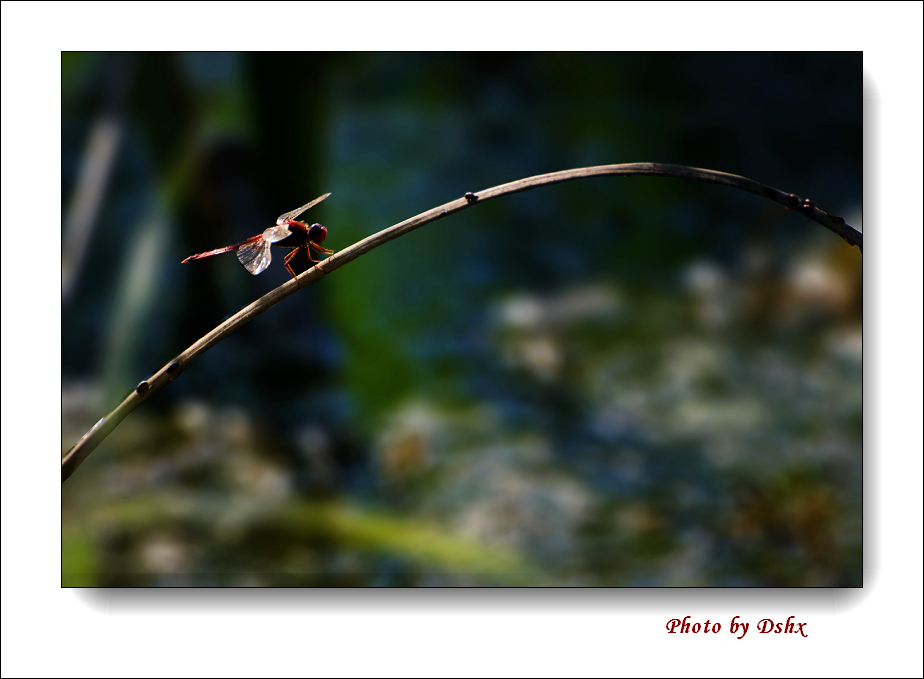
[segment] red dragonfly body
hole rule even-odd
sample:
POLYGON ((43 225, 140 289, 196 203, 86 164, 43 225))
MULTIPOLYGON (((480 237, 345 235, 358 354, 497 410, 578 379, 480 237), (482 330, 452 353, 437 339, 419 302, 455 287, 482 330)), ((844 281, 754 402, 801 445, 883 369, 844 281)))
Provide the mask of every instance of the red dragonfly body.
POLYGON ((327 193, 297 209, 282 215, 276 220, 276 225, 267 229, 261 234, 248 239, 240 243, 188 257, 182 263, 229 252, 236 251, 238 259, 251 274, 257 275, 269 266, 271 259, 270 245, 274 244, 293 249, 284 259, 285 267, 293 277, 297 277, 289 263, 303 246, 312 262, 322 261, 312 258, 312 248, 321 253, 331 255, 334 251, 320 246, 327 235, 327 229, 319 224, 308 225, 294 220, 305 211, 324 200, 331 194, 327 193))

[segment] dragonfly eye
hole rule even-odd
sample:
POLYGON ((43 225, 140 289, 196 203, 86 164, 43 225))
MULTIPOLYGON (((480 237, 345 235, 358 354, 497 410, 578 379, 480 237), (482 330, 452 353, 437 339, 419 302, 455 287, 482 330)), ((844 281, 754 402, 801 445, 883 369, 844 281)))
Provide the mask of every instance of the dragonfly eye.
POLYGON ((309 228, 308 235, 308 239, 313 242, 318 244, 324 241, 327 236, 327 229, 323 226, 319 224, 314 224, 309 228))

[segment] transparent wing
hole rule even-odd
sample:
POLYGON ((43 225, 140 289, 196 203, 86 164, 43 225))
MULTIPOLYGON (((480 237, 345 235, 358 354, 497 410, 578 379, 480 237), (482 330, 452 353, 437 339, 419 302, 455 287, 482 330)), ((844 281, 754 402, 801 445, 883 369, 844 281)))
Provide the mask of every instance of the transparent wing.
POLYGON ((262 234, 262 239, 269 243, 278 242, 292 234, 288 226, 282 225, 268 228, 262 234))
POLYGON ((277 220, 277 225, 281 225, 289 220, 293 220, 310 208, 316 205, 331 195, 331 193, 327 193, 317 198, 297 209, 279 216, 277 220))
POLYGON ((261 238, 252 242, 245 243, 238 248, 237 253, 238 259, 251 274, 256 275, 260 273, 268 267, 271 261, 270 242, 261 238))

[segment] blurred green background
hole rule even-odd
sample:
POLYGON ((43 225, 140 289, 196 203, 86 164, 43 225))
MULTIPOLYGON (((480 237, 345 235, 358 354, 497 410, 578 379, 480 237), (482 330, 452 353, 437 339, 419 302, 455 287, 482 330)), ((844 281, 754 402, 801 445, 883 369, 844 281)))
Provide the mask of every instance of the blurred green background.
MULTIPOLYGON (((63 583, 67 586, 432 586, 436 585, 853 586, 862 585, 862 255, 822 227, 773 203, 731 189, 662 177, 584 179, 479 204, 379 248, 281 303, 194 361, 179 379, 131 414, 62 487, 63 583)), ((183 258, 258 234, 281 214, 329 190, 331 197, 304 217, 329 229, 326 246, 339 250, 371 233, 466 193, 536 174, 590 165, 643 161, 682 164, 736 173, 805 197, 861 229, 862 61, 861 53, 63 54, 62 452, 136 385, 228 316, 287 279, 279 248, 268 271, 251 277, 231 254, 180 265, 183 258)))

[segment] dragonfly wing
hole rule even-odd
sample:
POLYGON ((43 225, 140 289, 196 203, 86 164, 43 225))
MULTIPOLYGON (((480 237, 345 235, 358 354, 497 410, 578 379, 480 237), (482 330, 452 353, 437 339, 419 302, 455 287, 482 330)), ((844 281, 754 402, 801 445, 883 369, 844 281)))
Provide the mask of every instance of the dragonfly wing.
POLYGON ((268 228, 262 233, 262 239, 267 242, 272 243, 280 241, 289 236, 291 232, 288 226, 282 225, 268 228))
POLYGON ((279 216, 277 220, 277 225, 281 225, 290 220, 293 220, 310 208, 324 200, 332 194, 328 193, 317 198, 297 209, 279 216))
POLYGON ((260 239, 254 241, 245 243, 238 248, 237 253, 238 259, 251 274, 256 275, 260 273, 268 267, 271 261, 270 243, 261 237, 260 239))

